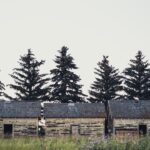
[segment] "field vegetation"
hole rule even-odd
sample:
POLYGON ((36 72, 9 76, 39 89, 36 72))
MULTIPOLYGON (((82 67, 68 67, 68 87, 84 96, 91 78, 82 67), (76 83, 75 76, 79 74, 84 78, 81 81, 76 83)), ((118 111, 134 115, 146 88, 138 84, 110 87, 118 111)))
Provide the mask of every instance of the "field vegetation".
POLYGON ((20 138, 4 139, 0 139, 0 150, 150 150, 150 137, 144 137, 136 140, 132 140, 120 141, 114 139, 104 140, 88 138, 70 137, 60 137, 58 138, 20 138))

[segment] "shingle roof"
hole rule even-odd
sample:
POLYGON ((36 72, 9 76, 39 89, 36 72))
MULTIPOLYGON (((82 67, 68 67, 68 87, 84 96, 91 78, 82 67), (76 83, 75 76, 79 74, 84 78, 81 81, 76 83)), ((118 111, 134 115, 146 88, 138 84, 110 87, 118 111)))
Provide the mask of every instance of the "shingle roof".
POLYGON ((50 103, 45 103, 44 106, 44 116, 48 118, 98 118, 102 117, 103 119, 105 116, 105 112, 104 105, 100 103, 91 103, 93 104, 85 103, 60 103, 62 104, 56 103, 58 104, 50 103))
POLYGON ((150 119, 150 100, 142 100, 138 101, 132 100, 113 100, 109 102, 110 110, 111 114, 113 118, 127 118, 131 119, 134 118, 141 119, 139 118, 147 119, 145 118, 150 119))
POLYGON ((0 104, 0 117, 2 117, 3 105, 3 101, 1 101, 0 104))
POLYGON ((16 102, 12 101, 14 102, 0 102, 0 117, 3 118, 35 118, 40 116, 41 114, 41 107, 40 102, 16 102))

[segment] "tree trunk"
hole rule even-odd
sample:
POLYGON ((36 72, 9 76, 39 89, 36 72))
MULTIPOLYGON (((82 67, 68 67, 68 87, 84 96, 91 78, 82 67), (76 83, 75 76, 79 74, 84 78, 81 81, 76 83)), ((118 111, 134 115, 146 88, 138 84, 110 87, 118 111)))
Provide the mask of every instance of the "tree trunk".
POLYGON ((112 133, 111 128, 111 124, 110 111, 108 103, 108 100, 107 100, 104 102, 106 115, 105 126, 105 133, 106 137, 110 137, 111 135, 111 131, 112 133))

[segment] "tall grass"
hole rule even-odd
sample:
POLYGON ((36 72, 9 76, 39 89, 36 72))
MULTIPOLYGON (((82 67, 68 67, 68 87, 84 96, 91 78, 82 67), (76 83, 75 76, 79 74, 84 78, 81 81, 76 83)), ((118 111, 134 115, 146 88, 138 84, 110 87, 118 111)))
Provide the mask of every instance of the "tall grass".
POLYGON ((0 139, 0 150, 80 150, 80 147, 86 144, 86 140, 85 138, 71 137, 60 137, 58 138, 20 138, 4 139, 0 139))
POLYGON ((133 140, 127 139, 129 140, 123 141, 116 140, 114 139, 104 140, 97 144, 93 145, 94 146, 88 149, 89 150, 150 150, 150 137, 144 137, 137 139, 133 140))
POLYGON ((119 141, 114 139, 104 140, 96 139, 94 140, 89 138, 73 137, 61 137, 57 138, 20 138, 4 139, 0 139, 0 150, 150 150, 150 137, 145 137, 132 141, 119 141))

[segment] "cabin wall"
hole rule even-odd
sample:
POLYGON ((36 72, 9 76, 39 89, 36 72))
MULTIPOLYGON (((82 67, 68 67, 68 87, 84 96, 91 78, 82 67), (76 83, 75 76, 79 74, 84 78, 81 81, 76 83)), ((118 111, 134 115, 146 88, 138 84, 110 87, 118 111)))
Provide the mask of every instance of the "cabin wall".
POLYGON ((115 137, 120 139, 123 138, 135 138, 139 137, 139 125, 146 125, 147 127, 147 134, 150 135, 150 119, 114 119, 113 122, 113 132, 115 137))
POLYGON ((0 137, 3 137, 3 120, 4 119, 0 118, 0 137))
POLYGON ((105 119, 103 118, 63 118, 47 118, 46 121, 46 136, 50 136, 67 135, 74 135, 91 136, 104 136, 104 123, 105 119))
POLYGON ((35 118, 31 119, 33 118, 29 119, 17 118, 4 118, 0 120, 0 137, 3 137, 4 135, 4 124, 12 124, 13 128, 13 132, 12 135, 13 137, 22 136, 37 136, 38 130, 38 119, 35 118))

